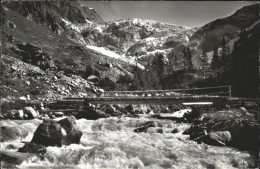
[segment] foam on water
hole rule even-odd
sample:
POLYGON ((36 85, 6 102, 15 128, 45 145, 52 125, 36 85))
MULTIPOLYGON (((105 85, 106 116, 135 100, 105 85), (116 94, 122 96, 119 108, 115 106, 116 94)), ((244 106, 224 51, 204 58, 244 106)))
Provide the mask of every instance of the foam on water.
MULTIPOLYGON (((22 163, 19 167, 25 167, 46 166, 53 167, 53 166, 77 168, 150 168, 174 168, 178 169, 183 168, 231 168, 235 167, 244 168, 248 167, 250 156, 248 153, 239 151, 228 147, 218 147, 201 144, 188 140, 189 136, 182 135, 182 132, 190 126, 190 124, 178 124, 171 121, 154 119, 121 117, 121 119, 113 118, 100 119, 95 121, 83 119, 77 120, 78 127, 84 132, 79 145, 75 144, 61 147, 47 147, 47 152, 43 157, 33 156, 22 163), (152 127, 145 133, 136 133, 132 131, 142 125, 143 123, 151 120, 156 123, 156 127, 152 127), (156 128, 162 128, 165 133, 156 133, 156 128), (177 128, 179 132, 174 134, 167 131, 177 128)), ((30 126, 31 122, 25 122, 22 126, 36 127, 34 123, 30 126)), ((31 135, 36 130, 31 130, 31 135)), ((9 149, 5 145, 3 149, 9 149)), ((10 123, 13 125, 17 125, 17 123, 10 123)))

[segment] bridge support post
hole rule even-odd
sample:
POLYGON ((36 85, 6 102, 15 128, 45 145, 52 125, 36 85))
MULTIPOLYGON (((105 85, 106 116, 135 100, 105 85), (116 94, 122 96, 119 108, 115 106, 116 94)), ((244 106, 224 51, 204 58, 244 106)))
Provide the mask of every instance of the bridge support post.
POLYGON ((220 100, 216 101, 212 104, 215 105, 216 109, 220 110, 224 108, 227 102, 226 100, 220 100))
POLYGON ((95 105, 95 113, 97 109, 97 104, 93 104, 95 105))
POLYGON ((229 97, 232 97, 231 85, 229 85, 229 97))

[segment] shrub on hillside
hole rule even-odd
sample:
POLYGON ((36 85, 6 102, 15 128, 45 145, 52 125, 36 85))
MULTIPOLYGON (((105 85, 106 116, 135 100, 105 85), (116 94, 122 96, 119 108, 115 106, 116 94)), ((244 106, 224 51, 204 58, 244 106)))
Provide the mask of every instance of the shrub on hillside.
POLYGON ((115 90, 117 87, 117 83, 114 82, 107 77, 103 78, 102 78, 98 84, 98 86, 102 88, 106 91, 108 91, 115 90))

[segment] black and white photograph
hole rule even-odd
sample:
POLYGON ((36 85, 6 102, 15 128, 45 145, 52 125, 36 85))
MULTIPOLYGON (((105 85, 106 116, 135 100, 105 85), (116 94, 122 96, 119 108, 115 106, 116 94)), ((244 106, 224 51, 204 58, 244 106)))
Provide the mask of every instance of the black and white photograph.
POLYGON ((260 133, 259 129, 260 67, 259 49, 260 35, 260 3, 256 1, 125 1, 45 0, 2 0, 0 10, 1 39, 0 76, 0 150, 1 168, 60 169, 233 169, 259 169, 260 133))

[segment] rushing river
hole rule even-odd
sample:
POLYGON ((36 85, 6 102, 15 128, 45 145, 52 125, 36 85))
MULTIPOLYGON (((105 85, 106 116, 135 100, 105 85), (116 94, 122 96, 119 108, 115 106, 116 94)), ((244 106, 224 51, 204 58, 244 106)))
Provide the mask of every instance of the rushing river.
MULTIPOLYGON (((174 168, 178 169, 203 168, 210 168, 229 169, 234 167, 243 168, 247 168, 250 161, 250 154, 232 148, 211 146, 204 144, 199 144, 188 139, 189 135, 181 135, 185 129, 189 128, 191 124, 177 123, 171 121, 154 119, 121 117, 121 119, 115 117, 110 118, 95 120, 96 121, 83 119, 77 120, 77 123, 83 134, 79 145, 75 144, 61 147, 47 147, 47 151, 44 157, 33 156, 29 158, 17 167, 22 168, 41 166, 49 168, 50 167, 59 166, 58 168, 109 168, 113 169, 117 168, 121 169, 126 168, 174 168), (145 133, 136 133, 132 131, 142 123, 149 120, 156 121, 156 127, 152 127, 145 133), (164 133, 156 133, 156 128, 162 128, 164 133), (170 132, 177 127, 179 132, 174 134, 170 132)), ((5 141, 1 143, 1 149, 15 151, 24 145, 23 141, 30 141, 36 128, 43 121, 36 119, 33 120, 15 121, 3 120, 1 126, 11 126, 19 128, 18 137, 14 140, 5 141)))

